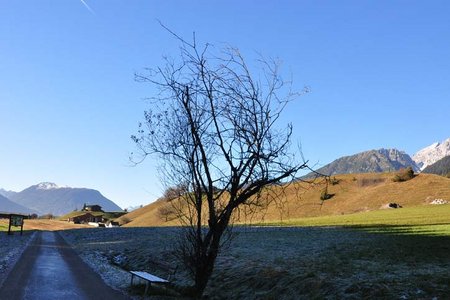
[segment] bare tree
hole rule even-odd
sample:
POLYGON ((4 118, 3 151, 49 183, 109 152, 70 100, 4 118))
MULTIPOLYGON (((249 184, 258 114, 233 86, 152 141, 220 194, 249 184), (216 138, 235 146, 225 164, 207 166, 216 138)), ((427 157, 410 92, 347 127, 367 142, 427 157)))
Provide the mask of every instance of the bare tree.
POLYGON ((180 218, 186 229, 180 248, 184 262, 193 275, 194 283, 192 294, 197 297, 201 297, 213 271, 215 260, 225 240, 233 214, 240 207, 262 206, 269 198, 262 193, 264 189, 270 190, 272 186, 290 181, 300 169, 307 168, 306 162, 297 162, 291 149, 292 124, 282 128, 275 126, 284 108, 301 93, 292 93, 289 84, 280 78, 277 61, 258 59, 259 77, 254 77, 239 51, 233 48, 217 50, 210 45, 198 48, 194 37, 192 44, 177 36, 181 43, 181 54, 178 63, 167 59, 163 67, 148 70, 143 74, 136 74, 137 81, 150 82, 159 91, 151 100, 151 108, 145 112, 145 121, 140 124, 138 134, 132 137, 140 151, 135 161, 139 162, 151 154, 156 154, 162 161, 163 182, 170 185, 182 186, 186 189, 178 200, 180 218))
POLYGON ((158 216, 166 222, 170 221, 177 218, 179 215, 178 211, 177 211, 175 206, 170 203, 167 203, 158 208, 158 216))
POLYGON ((178 186, 171 186, 167 188, 166 189, 164 192, 162 197, 161 200, 171 201, 172 200, 181 197, 186 190, 186 188, 185 187, 181 185, 176 185, 178 186))

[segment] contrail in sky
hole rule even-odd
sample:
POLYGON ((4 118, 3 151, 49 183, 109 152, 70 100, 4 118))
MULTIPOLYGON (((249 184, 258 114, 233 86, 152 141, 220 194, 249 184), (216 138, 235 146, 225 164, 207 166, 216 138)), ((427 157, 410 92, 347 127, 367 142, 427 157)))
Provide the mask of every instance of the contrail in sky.
POLYGON ((93 14, 95 15, 95 13, 84 0, 80 0, 83 5, 93 14))

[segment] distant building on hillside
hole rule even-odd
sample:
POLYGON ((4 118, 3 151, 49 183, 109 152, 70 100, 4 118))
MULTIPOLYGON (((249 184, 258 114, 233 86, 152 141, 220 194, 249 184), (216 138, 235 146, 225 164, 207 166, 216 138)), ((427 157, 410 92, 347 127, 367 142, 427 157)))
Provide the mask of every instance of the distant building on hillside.
POLYGON ((86 211, 99 212, 103 212, 103 210, 102 210, 100 205, 87 205, 85 203, 82 209, 82 211, 86 211))
POLYGON ((104 221, 102 215, 94 215, 90 213, 85 213, 83 214, 79 214, 68 218, 69 223, 70 222, 72 222, 75 224, 83 224, 92 222, 97 223, 104 221))
POLYGON ((79 211, 76 210, 62 217, 62 219, 72 222, 76 224, 88 224, 93 226, 102 227, 118 227, 120 224, 112 220, 119 218, 127 212, 103 212, 101 205, 90 205, 84 204, 81 210, 79 211))

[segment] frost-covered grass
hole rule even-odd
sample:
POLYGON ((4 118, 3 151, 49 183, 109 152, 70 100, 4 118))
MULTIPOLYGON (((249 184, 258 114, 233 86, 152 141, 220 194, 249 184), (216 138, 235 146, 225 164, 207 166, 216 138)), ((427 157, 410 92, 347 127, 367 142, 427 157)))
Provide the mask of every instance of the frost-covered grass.
POLYGON ((33 236, 33 232, 29 231, 24 231, 22 236, 19 232, 16 232, 12 235, 7 235, 7 231, 8 227, 6 225, 6 232, 2 231, 5 229, 0 229, 0 287, 6 278, 9 272, 26 247, 26 246, 33 236))
MULTIPOLYGON (((222 252, 217 262, 214 274, 206 292, 210 299, 370 299, 378 298, 401 299, 433 299, 445 299, 450 293, 450 237, 446 235, 436 235, 409 231, 393 226, 360 229, 321 227, 238 227, 230 248, 222 252)), ((64 231, 64 236, 85 259, 112 284, 122 289, 127 289, 130 278, 126 270, 145 270, 164 278, 178 263, 174 256, 174 246, 179 233, 178 228, 125 228, 105 229, 101 228, 64 231)), ((180 270, 176 273, 174 283, 178 285, 189 284, 189 277, 180 264, 180 270)))

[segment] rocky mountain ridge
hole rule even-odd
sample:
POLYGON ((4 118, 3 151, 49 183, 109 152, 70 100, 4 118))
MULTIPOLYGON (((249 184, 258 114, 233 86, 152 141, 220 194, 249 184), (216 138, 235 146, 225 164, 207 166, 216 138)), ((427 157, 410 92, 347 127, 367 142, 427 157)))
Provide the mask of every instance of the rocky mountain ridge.
MULTIPOLYGON (((328 175, 359 173, 372 173, 396 171, 403 168, 410 167, 416 172, 420 172, 426 168, 447 156, 450 156, 450 138, 442 142, 437 142, 420 150, 415 154, 412 157, 405 152, 397 149, 383 149, 365 151, 352 155, 341 157, 326 165, 316 170, 318 173, 328 175)), ((311 177, 314 173, 310 173, 305 177, 311 177)))
POLYGON ((395 149, 383 149, 365 151, 349 156, 342 157, 316 170, 318 173, 328 175, 359 173, 374 173, 394 171, 401 169, 401 168, 412 167, 414 171, 418 171, 419 169, 415 162, 411 158, 409 155, 402 151, 395 149))

